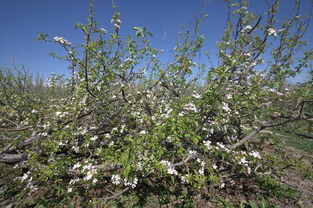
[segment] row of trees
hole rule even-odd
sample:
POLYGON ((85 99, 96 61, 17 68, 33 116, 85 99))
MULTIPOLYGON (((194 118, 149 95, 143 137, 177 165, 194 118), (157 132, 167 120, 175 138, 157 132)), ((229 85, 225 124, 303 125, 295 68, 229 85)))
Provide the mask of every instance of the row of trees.
POLYGON ((86 42, 76 45, 61 37, 50 38, 45 34, 40 34, 37 39, 58 44, 65 49, 66 55, 55 56, 68 61, 72 76, 66 81, 63 76, 55 75, 49 78, 49 87, 40 86, 40 92, 34 87, 32 78, 25 73, 14 73, 1 68, 0 79, 1 89, 0 124, 2 144, 0 162, 9 165, 2 174, 3 182, 1 196, 5 203, 25 207, 30 205, 57 206, 85 204, 100 206, 124 202, 125 198, 140 206, 144 205, 149 197, 157 197, 160 204, 175 203, 179 206, 195 206, 194 196, 205 193, 202 197, 210 197, 210 192, 229 188, 240 191, 246 182, 262 178, 271 168, 262 163, 261 147, 258 142, 251 142, 264 128, 273 128, 302 120, 312 123, 312 78, 301 85, 287 86, 286 79, 301 73, 303 68, 308 68, 313 54, 312 50, 302 51, 306 43, 303 39, 311 17, 300 14, 301 1, 296 1, 293 13, 283 22, 276 21, 279 5, 278 0, 269 3, 265 16, 258 16, 251 11, 247 0, 227 1, 229 15, 224 34, 218 44, 219 66, 210 68, 205 64, 197 65, 195 61, 205 42, 205 37, 197 33, 200 21, 196 21, 195 27, 179 34, 173 57, 169 64, 162 63, 158 57, 161 52, 151 46, 149 39, 152 34, 144 27, 134 27, 134 34, 122 38, 118 33, 122 24, 120 14, 116 11, 112 18, 114 32, 108 34, 94 19, 93 3, 89 1, 90 13, 87 24, 76 24, 77 29, 83 32, 86 42), (195 75, 200 71, 208 72, 200 80, 195 75))

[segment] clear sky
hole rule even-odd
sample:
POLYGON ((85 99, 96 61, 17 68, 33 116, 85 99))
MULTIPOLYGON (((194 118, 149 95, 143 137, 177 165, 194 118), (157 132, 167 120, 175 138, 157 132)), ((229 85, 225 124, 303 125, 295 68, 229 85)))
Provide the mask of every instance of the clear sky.
MULTIPOLYGON (((87 0, 0 0, 0 66, 11 66, 14 59, 17 64, 25 64, 34 75, 38 72, 47 78, 51 72, 62 74, 68 74, 67 63, 63 61, 55 59, 49 56, 49 52, 55 52, 60 55, 64 54, 62 48, 56 44, 42 42, 34 40, 40 32, 49 34, 50 37, 61 36, 73 43, 79 43, 83 37, 82 33, 74 28, 75 23, 85 23, 88 15, 88 9, 87 0)), ((223 0, 211 0, 207 8, 203 11, 205 0, 117 0, 116 3, 121 14, 121 19, 123 23, 121 30, 122 36, 133 32, 132 28, 135 26, 146 26, 148 30, 154 34, 152 41, 154 47, 167 50, 172 49, 175 45, 175 40, 177 32, 181 30, 183 25, 189 25, 194 19, 194 17, 202 12, 206 13, 210 16, 202 24, 200 32, 206 36, 205 49, 210 51, 212 55, 216 53, 215 43, 221 36, 225 27, 226 17, 227 12, 226 5, 223 0), (166 33, 165 40, 163 34, 166 33)), ((101 26, 110 32, 114 31, 110 22, 113 12, 111 0, 94 0, 96 17, 101 26)), ((264 14, 266 6, 263 0, 251 0, 252 4, 252 9, 258 14, 264 14)), ((293 4, 294 0, 282 0, 281 11, 281 16, 288 16, 293 4)), ((313 32, 312 25, 306 36, 312 48, 313 32)), ((302 9, 308 11, 310 0, 303 0, 303 5, 302 9)), ((296 79, 303 80, 303 74, 296 79)))

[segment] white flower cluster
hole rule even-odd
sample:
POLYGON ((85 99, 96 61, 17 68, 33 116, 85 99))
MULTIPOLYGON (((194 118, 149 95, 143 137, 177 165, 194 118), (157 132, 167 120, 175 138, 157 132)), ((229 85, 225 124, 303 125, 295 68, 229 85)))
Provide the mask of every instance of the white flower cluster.
POLYGON ((252 156, 256 158, 261 159, 260 153, 256 151, 253 151, 249 154, 252 156))
POLYGON ((267 33, 268 31, 268 35, 272 36, 277 37, 277 33, 275 29, 273 28, 268 28, 267 33))
POLYGON ((93 136, 89 139, 92 141, 96 141, 98 138, 98 136, 96 135, 94 136, 93 136))
POLYGON ((222 149, 227 149, 227 148, 223 143, 219 142, 216 143, 217 147, 218 147, 222 149))
POLYGON ((252 26, 250 25, 248 25, 244 27, 241 31, 243 33, 249 32, 252 28, 252 26))
POLYGON ((168 161, 164 160, 163 159, 160 163, 166 167, 167 169, 168 174, 173 175, 178 175, 178 173, 172 165, 172 163, 168 161))
POLYGON ((200 169, 198 171, 200 175, 204 175, 204 170, 205 162, 201 160, 200 160, 198 157, 197 162, 200 163, 200 169))
POLYGON ((142 129, 139 133, 139 134, 144 135, 148 133, 147 131, 143 130, 142 129))
POLYGON ((88 131, 86 127, 82 127, 82 126, 78 128, 76 133, 75 131, 74 134, 75 135, 85 135, 88 131))
POLYGON ((121 26, 122 22, 119 17, 119 13, 118 12, 115 18, 114 16, 111 20, 111 23, 114 23, 114 29, 118 30, 119 28, 120 30, 120 24, 121 26))
POLYGON ((124 184, 125 186, 129 186, 134 189, 137 185, 138 181, 138 179, 136 176, 134 179, 130 180, 124 179, 124 184))
POLYGON ((20 179, 22 182, 26 180, 26 178, 27 180, 30 175, 30 174, 29 170, 26 174, 25 172, 21 178, 20 176, 20 179))
POLYGON ((121 179, 119 175, 112 175, 111 179, 113 184, 118 185, 121 183, 121 179))
POLYGON ((103 28, 100 28, 100 33, 106 34, 107 32, 107 30, 103 28))
POLYGON ((226 94, 225 98, 226 96, 226 100, 227 98, 229 100, 233 98, 231 94, 226 94))
POLYGON ((242 157, 238 163, 239 164, 246 166, 247 170, 247 173, 250 174, 251 172, 251 168, 249 166, 249 161, 247 161, 245 157, 242 157))
POLYGON ((210 150, 212 149, 211 142, 212 141, 206 140, 208 141, 203 141, 203 143, 209 151, 210 150))
POLYGON ((69 183, 71 185, 76 183, 81 179, 77 178, 75 179, 71 179, 69 183))
POLYGON ((33 191, 37 190, 37 189, 36 185, 35 187, 32 181, 32 177, 30 177, 31 173, 29 170, 28 172, 23 174, 23 176, 17 178, 21 178, 20 179, 23 183, 26 179, 27 181, 28 182, 26 187, 31 189, 31 191, 33 191))
POLYGON ((97 171, 96 167, 91 164, 92 163, 87 163, 87 164, 83 166, 83 171, 87 170, 86 176, 84 178, 85 181, 90 180, 97 172, 97 171))
POLYGON ((32 112, 34 114, 38 113, 38 111, 34 109, 30 112, 32 112))
POLYGON ((189 149, 188 154, 192 156, 197 154, 197 151, 191 150, 190 151, 189 149))
POLYGON ((160 107, 160 115, 161 113, 160 117, 163 119, 165 119, 169 118, 170 114, 173 110, 173 109, 168 106, 163 107, 165 108, 160 107))
POLYGON ((188 182, 188 177, 190 177, 188 174, 184 176, 181 176, 182 183, 184 184, 188 182))
POLYGON ((56 116, 62 118, 66 116, 67 114, 68 116, 68 112, 63 112, 57 111, 55 114, 56 116))
POLYGON ((215 164, 212 166, 214 170, 217 170, 218 166, 215 164))
POLYGON ((200 95, 194 91, 192 97, 194 97, 196 99, 200 99, 201 97, 201 95, 200 95))
POLYGON ((223 102, 222 105, 222 109, 227 112, 230 112, 231 111, 227 103, 223 102))
POLYGON ((71 45, 71 42, 68 41, 62 37, 57 36, 55 37, 54 38, 55 42, 57 42, 64 45, 69 45, 67 46, 71 45))
POLYGON ((75 153, 79 153, 79 147, 77 146, 72 146, 72 150, 73 149, 75 153))
POLYGON ((198 110, 196 106, 192 103, 187 103, 189 104, 185 104, 184 107, 185 110, 190 111, 198 112, 198 110))
POLYGON ((178 116, 182 117, 186 115, 187 113, 183 111, 179 113, 178 116))

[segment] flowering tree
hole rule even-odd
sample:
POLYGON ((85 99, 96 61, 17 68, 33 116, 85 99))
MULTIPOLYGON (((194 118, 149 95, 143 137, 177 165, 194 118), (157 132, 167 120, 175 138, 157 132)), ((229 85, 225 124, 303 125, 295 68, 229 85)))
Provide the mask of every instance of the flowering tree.
POLYGON ((312 115, 307 111, 312 103, 312 90, 308 93, 297 88, 286 88, 286 79, 299 74, 312 58, 312 50, 300 55, 299 49, 304 45, 303 36, 308 26, 310 17, 300 16, 300 1, 295 1, 295 12, 283 23, 276 21, 279 5, 278 0, 269 5, 265 17, 257 16, 249 9, 248 0, 242 0, 237 3, 227 1, 229 13, 224 35, 218 44, 219 65, 212 67, 201 81, 193 78, 195 73, 208 68, 205 64, 197 65, 194 61, 206 40, 197 31, 199 20, 193 29, 179 34, 172 61, 168 64, 162 63, 158 57, 162 52, 152 47, 148 38, 153 35, 144 27, 134 27, 134 34, 123 38, 118 34, 122 23, 120 14, 116 11, 111 20, 114 31, 110 34, 94 20, 93 4, 89 0, 90 12, 87 24, 77 24, 76 28, 84 33, 85 43, 75 45, 59 35, 51 39, 45 34, 40 34, 37 39, 58 44, 67 52, 64 56, 53 55, 69 62, 69 68, 73 74, 67 81, 63 76, 54 75, 49 78, 49 85, 43 95, 31 90, 31 79, 27 76, 23 79, 5 70, 1 70, 0 79, 1 87, 1 136, 6 142, 2 144, 0 162, 11 165, 4 174, 7 181, 4 198, 13 199, 16 206, 41 205, 56 206, 86 204, 97 206, 107 206, 113 203, 124 203, 126 199, 131 199, 141 207, 149 197, 156 197, 161 204, 175 203, 181 206, 194 206, 194 195, 239 187, 249 180, 258 180, 271 168, 262 163, 261 147, 255 138, 264 128, 272 128, 303 120, 312 120, 312 115))

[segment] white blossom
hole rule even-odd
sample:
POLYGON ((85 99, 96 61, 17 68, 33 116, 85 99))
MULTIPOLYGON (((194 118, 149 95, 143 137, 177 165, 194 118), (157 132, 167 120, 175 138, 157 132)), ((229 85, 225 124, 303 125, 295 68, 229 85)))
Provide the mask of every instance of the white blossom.
POLYGON ((88 171, 86 177, 85 175, 84 180, 90 180, 91 179, 93 175, 91 171, 88 171))
POLYGON ((140 162, 138 162, 137 165, 136 165, 138 170, 143 170, 142 163, 140 162))
POLYGON ((138 179, 136 176, 134 179, 130 180, 124 179, 124 184, 125 186, 129 186, 134 189, 137 185, 138 181, 138 179))
POLYGON ((204 168, 202 166, 198 171, 200 175, 204 175, 204 168))
POLYGON ((190 155, 196 155, 197 153, 197 152, 193 150, 189 150, 188 153, 190 155))
POLYGON ((173 175, 178 175, 178 173, 172 165, 171 162, 164 160, 163 159, 160 163, 166 167, 167 169, 168 174, 173 175))
POLYGON ((76 169, 81 167, 81 164, 80 163, 76 163, 73 167, 73 169, 76 169))
POLYGON ((226 98, 228 99, 232 99, 232 95, 230 94, 226 94, 226 98))
POLYGON ((195 93, 191 96, 194 97, 196 99, 202 98, 201 97, 198 93, 194 92, 195 93))
POLYGON ((198 110, 194 104, 193 103, 189 103, 184 105, 184 109, 187 110, 191 111, 198 112, 198 110))
POLYGON ((73 184, 79 181, 78 177, 77 179, 71 179, 69 183, 69 184, 73 184))
POLYGON ((120 25, 122 24, 122 21, 120 19, 116 19, 116 23, 120 25))
POLYGON ((278 33, 281 33, 285 31, 285 29, 283 28, 279 30, 278 29, 278 33))
POLYGON ((58 116, 62 115, 62 112, 57 112, 55 113, 57 117, 58 116))
POLYGON ((24 174, 21 178, 21 180, 22 182, 28 178, 29 176, 29 172, 25 173, 24 174))
POLYGON ((98 179, 94 178, 92 182, 93 184, 97 183, 98 179))
POLYGON ((108 146, 110 147, 114 145, 114 141, 111 141, 108 146))
POLYGON ((60 146, 64 146, 65 144, 61 141, 56 145, 60 146))
POLYGON ((89 139, 92 141, 94 141, 98 139, 98 136, 96 135, 92 137, 89 139))
POLYGON ((248 162, 245 157, 244 157, 240 159, 239 164, 247 164, 248 162))
POLYGON ((118 185, 122 182, 120 181, 121 179, 119 175, 112 175, 111 179, 113 184, 118 185))
POLYGON ((57 36, 55 37, 54 38, 55 42, 56 42, 66 45, 71 45, 71 43, 62 37, 57 36))
POLYGON ((100 28, 100 32, 105 34, 106 32, 107 34, 107 30, 103 28, 100 28))
POLYGON ((225 145, 222 143, 219 142, 215 144, 217 145, 217 146, 222 149, 227 149, 225 145))
POLYGON ((254 151, 252 151, 251 156, 255 157, 256 158, 261 159, 261 157, 259 153, 260 152, 254 151))
POLYGON ((248 25, 244 27, 241 31, 242 33, 243 31, 243 33, 251 30, 252 28, 252 26, 250 25, 248 25))
POLYGON ((212 149, 211 142, 212 141, 206 140, 208 141, 203 141, 203 143, 206 147, 208 150, 212 149))
POLYGON ((223 102, 222 105, 222 109, 227 112, 231 111, 230 110, 230 109, 227 103, 223 102))
POLYGON ((114 28, 116 29, 120 29, 120 25, 116 24, 114 24, 114 28))
POLYGON ((186 175, 181 177, 182 183, 187 183, 188 181, 188 179, 189 175, 186 175))
POLYGON ((250 174, 251 174, 251 169, 248 165, 247 167, 247 173, 250 174))
POLYGON ((142 129, 139 133, 139 134, 144 135, 148 133, 147 131, 143 130, 142 129))
POLYGON ((277 37, 277 33, 275 29, 273 28, 268 28, 268 34, 271 36, 277 37))
POLYGON ((79 152, 79 147, 77 146, 72 146, 72 148, 76 154, 77 153, 79 152))

